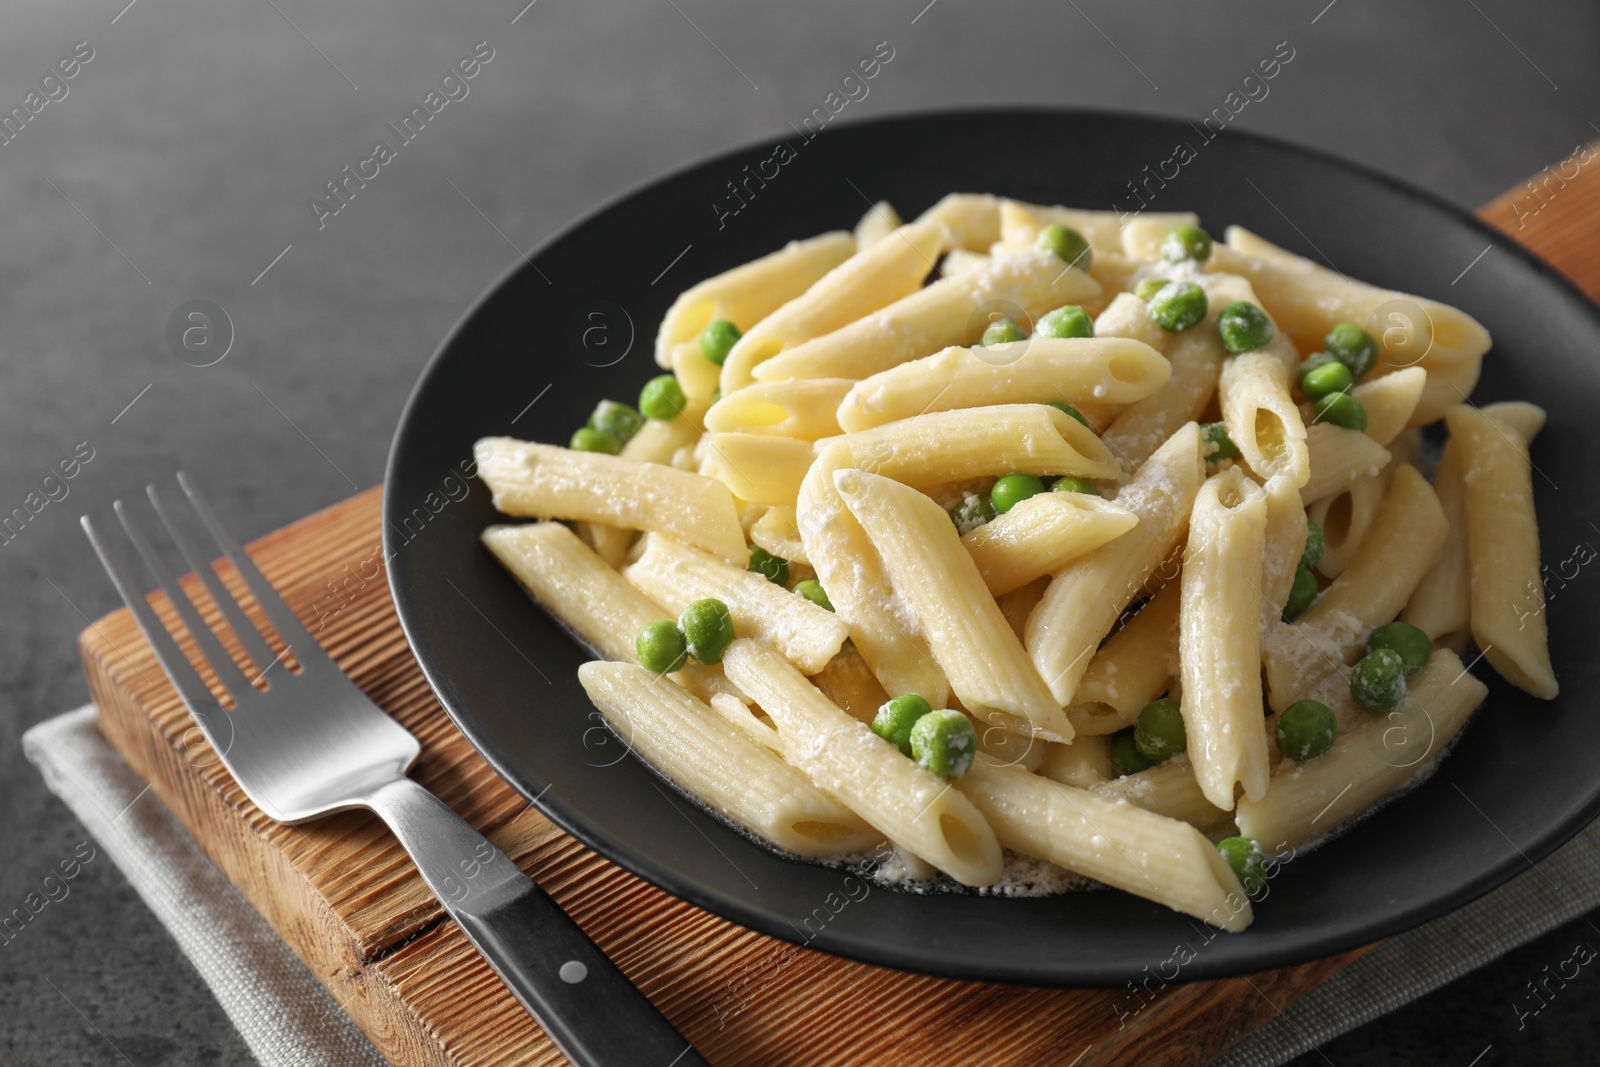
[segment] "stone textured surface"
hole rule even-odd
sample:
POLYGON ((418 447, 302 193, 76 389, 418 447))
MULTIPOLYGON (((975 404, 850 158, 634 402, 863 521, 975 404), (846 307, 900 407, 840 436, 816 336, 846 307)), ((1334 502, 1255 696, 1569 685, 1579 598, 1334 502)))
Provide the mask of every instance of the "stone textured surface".
MULTIPOLYGON (((131 6, 27 0, 0 9, 0 105, 9 110, 82 39, 95 56, 0 154, 0 513, 16 507, 82 441, 94 450, 64 500, 49 503, 0 554, 0 912, 17 907, 83 836, 22 760, 17 739, 28 724, 85 699, 72 638, 116 601, 73 521, 179 465, 196 474, 240 533, 255 535, 380 480, 391 429, 418 369, 465 306, 518 255, 597 204, 665 170, 774 132, 817 107, 850 65, 887 39, 897 56, 845 119, 941 106, 1012 103, 1094 106, 1196 118, 1218 104, 1279 41, 1291 41, 1297 58, 1236 124, 1348 156, 1474 206, 1591 138, 1600 9, 1572 0, 1532 8, 1502 0, 1374 6, 1346 0, 1259 4, 972 3, 968 0, 754 6, 716 0, 467 3, 138 0, 131 6), (484 39, 496 50, 465 99, 453 104, 319 232, 305 202, 484 39), (196 369, 172 357, 163 334, 171 311, 197 297, 226 307, 238 337, 220 364, 196 369)), ((19 1064, 248 1064, 249 1055, 174 946, 102 857, 0 951, 0 1062, 19 1064)), ((1585 919, 1301 1061, 1380 1064, 1479 1062, 1587 1062, 1596 1035, 1588 968, 1520 1030, 1514 1006, 1534 981, 1600 932, 1585 919)), ((1028 145, 951 145, 958 152, 1026 153, 1028 145)))

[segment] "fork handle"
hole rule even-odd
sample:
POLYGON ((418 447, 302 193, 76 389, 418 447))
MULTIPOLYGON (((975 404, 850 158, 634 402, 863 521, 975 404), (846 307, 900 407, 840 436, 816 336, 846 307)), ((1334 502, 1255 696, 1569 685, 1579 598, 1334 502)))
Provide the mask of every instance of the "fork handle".
POLYGON ((365 803, 390 826, 445 909, 574 1067, 706 1067, 704 1060, 561 908, 491 843, 422 786, 404 776, 377 789, 365 803))

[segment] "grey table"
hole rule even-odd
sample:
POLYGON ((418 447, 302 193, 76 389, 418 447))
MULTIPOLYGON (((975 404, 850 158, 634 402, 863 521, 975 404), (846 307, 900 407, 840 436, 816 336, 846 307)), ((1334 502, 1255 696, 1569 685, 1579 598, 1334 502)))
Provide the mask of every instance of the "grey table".
MULTIPOLYGON (((256 535, 380 481, 391 429, 417 371, 462 309, 519 254, 594 205, 658 173, 799 122, 881 41, 896 54, 845 120, 948 105, 1023 103, 1094 106, 1199 118, 1286 40, 1296 57, 1236 124, 1328 149, 1475 205, 1595 136, 1599 10, 1593 4, 1447 0, 1381 6, 1364 0, 1197 3, 990 3, 956 0, 757 5, 708 0, 618 2, 353 0, 337 7, 294 0, 21 1, 0 11, 0 111, 37 109, 0 150, 0 515, 24 503, 60 459, 93 450, 65 499, 51 500, 0 548, 0 912, 10 912, 83 836, 22 760, 17 739, 29 724, 86 699, 72 639, 116 600, 76 529, 75 518, 180 465, 197 475, 238 530, 256 535), (307 203, 483 40, 494 57, 413 143, 322 228, 307 203), (226 358, 204 369, 176 360, 165 337, 171 312, 193 298, 225 307, 236 333, 226 358), (73 79, 38 83, 86 40, 73 79)), ((238 1064, 250 1058, 204 987, 108 861, 99 861, 0 952, 0 1061, 10 1064, 238 1064)), ((1303 1059, 1302 1063, 1575 1063, 1593 1060, 1595 978, 1587 972, 1521 1030, 1511 1005, 1528 981, 1600 930, 1585 919, 1303 1059)), ((1026 152, 1029 146, 998 144, 965 151, 1026 152)))

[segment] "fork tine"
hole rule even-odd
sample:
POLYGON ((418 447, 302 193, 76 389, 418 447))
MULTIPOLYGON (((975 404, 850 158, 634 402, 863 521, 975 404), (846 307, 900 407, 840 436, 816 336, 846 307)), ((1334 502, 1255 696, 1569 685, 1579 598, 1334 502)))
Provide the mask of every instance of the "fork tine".
POLYGON ((139 588, 132 580, 124 564, 101 538, 88 515, 83 515, 80 522, 96 554, 153 650, 158 660, 183 700, 210 739, 212 731, 206 717, 211 712, 225 712, 179 647, 139 588))
POLYGON ((302 668, 308 671, 321 666, 333 666, 333 662, 258 568, 254 562, 216 517, 200 490, 181 470, 176 479, 219 547, 231 562, 282 639, 293 651, 302 668))
POLYGON ((159 518, 175 542, 189 567, 199 576, 207 591, 225 618, 227 624, 241 643, 258 673, 263 673, 277 660, 260 633, 225 587, 208 561, 202 558, 193 541, 166 505, 155 485, 147 486, 147 494, 159 518))
POLYGON ((252 688, 236 664, 204 621, 169 569, 131 518, 123 501, 114 501, 113 507, 127 535, 169 599, 195 642, 203 659, 208 662, 223 687, 236 702, 240 699, 235 689, 241 681, 245 689, 252 688), (230 680, 236 681, 232 687, 228 684, 230 680), (230 666, 233 670, 225 674, 230 666))

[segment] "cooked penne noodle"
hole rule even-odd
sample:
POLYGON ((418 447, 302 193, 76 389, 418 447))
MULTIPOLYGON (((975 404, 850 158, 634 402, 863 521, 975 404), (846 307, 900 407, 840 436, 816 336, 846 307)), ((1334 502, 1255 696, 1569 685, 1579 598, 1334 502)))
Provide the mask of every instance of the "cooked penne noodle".
POLYGON ((1172 376, 1170 366, 1157 352, 1140 342, 1118 338, 1036 339, 976 349, 953 347, 879 373, 856 383, 837 408, 838 425, 846 431, 858 431, 930 412, 997 405, 1037 403, 1128 404, 1152 394, 1172 376))
POLYGON ((1359 478, 1376 474, 1391 462, 1391 454, 1384 446, 1362 432, 1318 422, 1307 427, 1306 445, 1309 457, 1310 477, 1301 490, 1302 500, 1309 505, 1347 488, 1359 478))
POLYGON ((997 603, 1011 628, 1021 641, 1023 637, 1027 618, 1037 604, 1050 580, 1047 575, 997 598, 997 603))
POLYGON ((946 251, 963 250, 985 254, 1000 238, 999 198, 989 194, 969 194, 953 193, 944 197, 915 220, 919 222, 935 222, 946 228, 946 251))
POLYGON ((1433 489, 1412 466, 1400 466, 1366 539, 1372 544, 1385 546, 1385 551, 1361 554, 1294 623, 1276 627, 1262 644, 1270 706, 1279 712, 1327 673, 1343 673, 1362 651, 1368 631, 1396 617, 1437 557, 1446 536, 1446 521, 1433 489))
POLYGON ((823 670, 811 676, 811 681, 831 701, 854 718, 869 723, 889 696, 853 644, 847 644, 829 662, 823 670))
POLYGON ((1436 561, 1419 584, 1401 615, 1401 620, 1422 629, 1431 639, 1438 641, 1464 640, 1470 632, 1470 581, 1461 451, 1459 443, 1452 438, 1443 448, 1433 484, 1448 527, 1445 542, 1436 561))
MULTIPOLYGON (((623 459, 671 465, 674 457, 680 449, 693 446, 701 436, 700 428, 689 417, 664 421, 648 419, 624 446, 619 454, 623 459)), ((637 536, 638 531, 604 524, 581 522, 574 524, 578 534, 612 568, 620 565, 637 536)))
POLYGON ((662 533, 701 548, 729 562, 746 563, 749 554, 729 490, 715 480, 653 463, 643 463, 612 456, 502 438, 483 438, 473 447, 478 474, 489 485, 494 506, 501 512, 518 517, 579 520, 662 533))
POLYGON ((809 565, 797 523, 796 509, 792 506, 775 506, 767 509, 751 526, 748 532, 751 542, 778 557, 800 564, 809 565))
POLYGON ((899 214, 888 201, 878 201, 865 213, 857 224, 854 233, 858 250, 863 250, 882 240, 903 224, 899 214))
MULTIPOLYGON (((482 542, 517 579, 528 594, 591 650, 606 659, 632 663, 636 661, 635 642, 640 629, 663 616, 658 607, 605 564, 566 527, 554 522, 488 527, 481 536, 482 542)), ((704 699, 716 693, 733 693, 732 687, 717 669, 693 663, 669 677, 704 699)))
POLYGON ((1237 467, 1206 481, 1199 490, 1191 513, 1181 586, 1179 657, 1184 696, 1181 710, 1188 737, 1188 752, 1203 794, 1217 807, 1232 810, 1237 785, 1247 798, 1258 799, 1267 791, 1269 768, 1265 735, 1262 729, 1260 606, 1267 513, 1266 493, 1237 467))
POLYGON ((1085 494, 1066 492, 1041 493, 1014 506, 1010 511, 960 537, 991 594, 997 597, 1025 585, 1127 532, 1139 522, 1136 515, 1119 505, 1085 494))
MULTIPOLYGON (((1325 549, 1315 571, 1330 579, 1337 578, 1355 560, 1380 509, 1393 469, 1392 465, 1375 474, 1363 475, 1339 493, 1324 497, 1305 511, 1308 517, 1316 521, 1324 532, 1325 549)), ((1442 490, 1439 494, 1442 509, 1444 505, 1442 490)), ((1374 546, 1379 551, 1385 550, 1380 546, 1374 546)), ((1450 510, 1444 509, 1448 519, 1450 510)), ((1435 482, 1436 492, 1441 487, 1435 482)))
MULTIPOLYGON (((935 282, 874 313, 758 364, 753 374, 760 381, 777 381, 789 378, 844 377, 863 378, 949 347, 976 344, 989 322, 984 311, 992 305, 1013 305, 1030 321, 1063 304, 1086 304, 1099 295, 1101 287, 1086 273, 1066 266, 1050 252, 1027 251, 997 256, 982 268, 935 282)), ((725 367, 724 392, 729 392, 725 367)))
POLYGON ((1355 385, 1351 392, 1352 396, 1361 403, 1367 414, 1367 423, 1363 432, 1378 443, 1387 446, 1411 423, 1430 373, 1421 367, 1411 367, 1355 385))
POLYGON ((842 444, 859 457, 859 466, 923 489, 968 479, 996 477, 1012 471, 1028 471, 1039 475, 1070 474, 1092 479, 1112 477, 1118 470, 1117 463, 1101 439, 1071 416, 1040 403, 960 409, 926 414, 842 436, 822 445, 842 444))
POLYGON ((1453 442, 1459 442, 1470 583, 1470 621, 1473 638, 1494 670, 1524 692, 1542 699, 1552 699, 1560 692, 1550 660, 1537 520, 1533 501, 1532 468, 1526 443, 1514 429, 1467 405, 1456 405, 1446 415, 1453 442))
POLYGON ((726 564, 704 553, 661 536, 650 536, 642 558, 622 571, 624 577, 674 618, 697 600, 715 598, 726 604, 733 618, 736 632, 769 641, 805 674, 817 674, 838 652, 849 635, 846 625, 834 614, 772 582, 759 572, 726 564))
POLYGON ((1408 680, 1407 692, 1398 708, 1384 716, 1373 716, 1337 738, 1329 752, 1305 763, 1284 759, 1279 765, 1264 799, 1241 801, 1235 816, 1240 833, 1251 838, 1269 853, 1292 847, 1297 848, 1332 831, 1430 772, 1441 754, 1488 693, 1485 685, 1467 672, 1453 651, 1436 649, 1426 666, 1408 680))
POLYGON ((848 625, 852 641, 885 689, 892 693, 918 693, 935 706, 943 704, 949 693, 949 684, 930 653, 918 621, 899 599, 873 544, 839 496, 833 480, 836 471, 858 467, 858 457, 847 443, 824 444, 803 482, 796 504, 797 522, 808 558, 838 615, 848 625))
POLYGON ((1130 532, 1074 561, 1057 573, 1027 623, 1026 643, 1030 658, 1060 704, 1070 704, 1097 645, 1149 576, 1185 534, 1193 501, 1205 474, 1199 427, 1191 423, 1178 430, 1141 468, 1133 480, 1118 493, 1117 502, 1138 516, 1139 522, 1130 532))
POLYGON ((1515 429, 1524 442, 1531 445, 1543 429, 1547 418, 1546 411, 1535 404, 1519 401, 1506 401, 1484 405, 1481 410, 1500 423, 1515 429))
POLYGON ((799 296, 824 275, 856 253, 856 242, 849 232, 831 232, 806 240, 791 242, 778 251, 698 283, 676 299, 663 318, 655 343, 655 361, 665 369, 675 365, 673 354, 678 345, 691 345, 697 350, 699 335, 710 322, 725 318, 746 331, 788 301, 799 296))
POLYGON ((1309 455, 1305 441, 1306 428, 1290 395, 1288 375, 1280 358, 1266 351, 1251 351, 1231 357, 1223 362, 1218 386, 1224 425, 1246 464, 1263 481, 1282 474, 1290 478, 1297 487, 1305 485, 1310 477, 1309 455))
POLYGON ((1048 740, 1070 741, 1074 733, 1062 710, 1032 666, 1026 652, 985 587, 981 576, 944 510, 921 493, 892 479, 848 468, 835 473, 834 482, 840 496, 870 538, 895 589, 921 622, 931 653, 965 708, 982 718, 995 711, 1026 722, 1034 732, 1048 740))
POLYGON ((1149 312, 1147 302, 1132 293, 1123 292, 1117 294, 1094 321, 1095 335, 1099 337, 1118 337, 1142 342, 1159 352, 1166 354, 1174 334, 1162 329, 1149 312))
POLYGON ((1178 755, 1162 763, 1139 772, 1108 780, 1090 787, 1092 792, 1111 799, 1120 799, 1151 812, 1188 823, 1207 836, 1223 836, 1233 832, 1233 817, 1230 812, 1216 807, 1207 800, 1196 779, 1192 765, 1186 756, 1178 755))
POLYGON ((1264 484, 1267 512, 1261 586, 1259 594, 1261 630, 1263 636, 1277 623, 1291 592, 1296 571, 1302 559, 1308 535, 1307 513, 1302 503, 1300 492, 1289 477, 1280 474, 1264 484))
POLYGON ((579 667, 578 680, 618 737, 636 754, 713 811, 785 851, 804 856, 831 856, 868 851, 882 838, 864 820, 691 694, 634 664, 589 662, 579 667))
POLYGON ((830 333, 917 292, 934 268, 945 238, 943 227, 935 222, 918 222, 895 230, 886 239, 862 250, 827 273, 804 292, 746 329, 723 362, 720 381, 724 396, 750 383, 754 369, 777 355, 830 333))
POLYGON ((1382 374, 1420 364, 1430 370, 1477 361, 1489 349, 1490 339, 1486 329, 1460 310, 1422 297, 1386 290, 1350 279, 1334 271, 1281 250, 1271 257, 1249 254, 1234 244, 1240 228, 1228 227, 1226 244, 1215 245, 1209 269, 1242 275, 1250 281, 1267 310, 1303 352, 1319 351, 1328 332, 1341 321, 1365 327, 1380 344, 1380 360, 1374 373, 1382 374))
POLYGON ((1252 920, 1250 903, 1228 863, 1199 831, 1179 821, 1016 769, 995 764, 980 755, 958 786, 987 819, 1003 845, 1230 930, 1244 930, 1252 920))
POLYGON ((705 415, 704 424, 707 432, 734 432, 772 435, 810 440, 836 435, 842 431, 836 414, 841 402, 856 383, 847 379, 797 379, 776 383, 757 383, 738 390, 713 404, 705 415))
POLYGON ((1123 627, 1112 634, 1093 656, 1073 698, 1076 702, 1067 709, 1068 717, 1080 735, 1106 735, 1133 725, 1144 705, 1164 695, 1178 670, 1180 578, 1167 582, 1123 627))
POLYGON ((991 257, 985 254, 971 252, 961 248, 955 248, 946 254, 941 262, 940 273, 941 278, 951 278, 987 266, 991 261, 991 257))
POLYGON ((993 884, 1002 874, 1001 849, 989 824, 965 796, 903 755, 831 702, 779 654, 752 640, 735 640, 725 653, 724 668, 731 680, 767 710, 783 739, 785 756, 817 786, 844 803, 878 831, 963 884, 972 886, 993 884))
POLYGON ((815 456, 813 442, 794 438, 752 433, 708 433, 704 438, 704 472, 723 484, 738 499, 764 505, 790 507, 794 505, 801 483, 815 456))
POLYGON ((1045 754, 1037 773, 1056 782, 1085 789, 1111 778, 1114 772, 1109 736, 1085 736, 1080 734, 1069 744, 1049 743, 1045 745, 1045 754))

